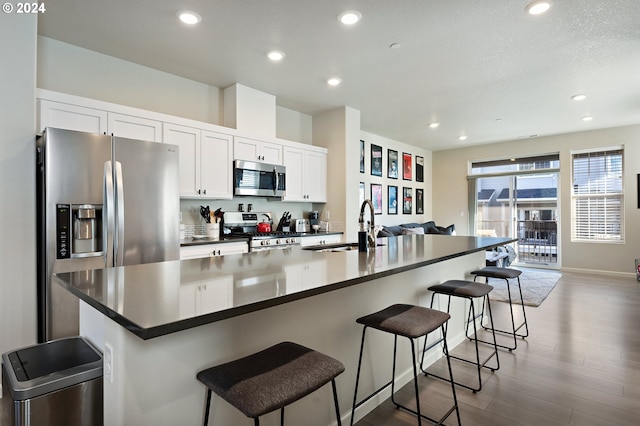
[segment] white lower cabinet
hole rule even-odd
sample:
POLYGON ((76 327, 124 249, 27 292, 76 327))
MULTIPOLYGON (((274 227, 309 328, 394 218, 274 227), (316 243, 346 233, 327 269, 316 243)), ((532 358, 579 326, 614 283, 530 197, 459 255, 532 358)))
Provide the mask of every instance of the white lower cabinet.
POLYGON ((231 136, 184 126, 172 124, 165 124, 163 130, 163 142, 179 146, 180 170, 180 197, 187 198, 228 199, 233 198, 232 178, 233 138, 231 136))
POLYGON ((318 286, 326 281, 326 262, 310 262, 305 264, 288 265, 283 267, 283 269, 286 275, 286 283, 287 293, 289 294, 293 292, 301 291, 318 286))
POLYGON ((180 249, 180 259, 182 260, 226 255, 248 253, 248 243, 245 241, 240 241, 238 242, 233 242, 213 244, 207 244, 188 246, 182 246, 180 249))
POLYGON ((202 315, 211 312, 228 308, 233 306, 233 276, 227 276, 217 279, 211 280, 199 281, 181 286, 180 291, 180 302, 179 307, 181 317, 188 317, 194 315, 202 315))
POLYGON ((300 238, 301 246, 309 246, 318 245, 331 244, 338 243, 342 241, 342 234, 331 234, 329 235, 322 235, 304 236, 300 238))

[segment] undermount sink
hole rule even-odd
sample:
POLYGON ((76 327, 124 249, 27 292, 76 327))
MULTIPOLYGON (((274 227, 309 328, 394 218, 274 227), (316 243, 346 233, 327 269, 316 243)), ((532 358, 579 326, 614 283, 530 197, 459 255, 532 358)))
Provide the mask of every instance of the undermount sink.
MULTIPOLYGON (((358 243, 335 243, 337 244, 316 245, 314 246, 302 247, 303 250, 308 250, 316 252, 342 252, 358 250, 358 243)), ((382 246, 385 244, 379 244, 378 242, 377 246, 382 246)))

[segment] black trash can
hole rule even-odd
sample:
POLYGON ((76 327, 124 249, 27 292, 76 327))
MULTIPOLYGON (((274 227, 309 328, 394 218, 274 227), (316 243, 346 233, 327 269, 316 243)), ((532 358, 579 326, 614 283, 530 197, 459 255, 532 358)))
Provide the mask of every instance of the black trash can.
POLYGON ((2 425, 103 425, 103 370, 102 355, 92 344, 82 337, 70 337, 20 349, 2 354, 2 394, 3 414, 2 425))

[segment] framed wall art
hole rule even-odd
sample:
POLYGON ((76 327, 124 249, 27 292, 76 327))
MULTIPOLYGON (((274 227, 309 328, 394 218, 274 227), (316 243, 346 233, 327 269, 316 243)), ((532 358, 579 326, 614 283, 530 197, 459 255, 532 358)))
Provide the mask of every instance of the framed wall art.
POLYGON ((403 214, 411 214, 412 212, 412 206, 413 202, 412 193, 412 188, 404 187, 403 190, 403 214))
POLYGON ((424 208, 423 189, 416 189, 416 203, 415 201, 416 207, 416 214, 423 214, 424 212, 424 208))
POLYGON ((366 198, 365 189, 365 184, 364 182, 360 182, 359 185, 359 201, 358 205, 362 205, 362 204, 366 198))
POLYGON ((364 140, 360 140, 360 173, 365 173, 365 142, 364 140))
POLYGON ((398 179, 398 152, 394 150, 388 149, 388 160, 387 164, 388 168, 388 172, 387 177, 393 179, 398 179))
POLYGON ((403 153, 403 180, 412 180, 412 155, 408 153, 403 153))
POLYGON ((398 187, 396 186, 388 186, 388 214, 390 215, 394 215, 398 214, 398 204, 397 206, 398 196, 397 198, 398 187))
POLYGON ((371 176, 377 176, 382 177, 382 147, 377 145, 371 144, 371 176))
POLYGON ((416 156, 416 182, 424 182, 424 158, 420 156, 416 156))
POLYGON ((382 196, 382 184, 371 184, 371 199, 373 204, 374 210, 374 214, 383 214, 382 201, 383 197, 382 196))

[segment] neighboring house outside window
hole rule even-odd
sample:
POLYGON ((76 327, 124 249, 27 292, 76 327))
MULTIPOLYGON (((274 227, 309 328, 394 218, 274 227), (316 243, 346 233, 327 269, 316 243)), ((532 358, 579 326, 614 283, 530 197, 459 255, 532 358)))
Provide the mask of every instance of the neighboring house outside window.
POLYGON ((624 242, 624 213, 623 204, 624 193, 623 176, 623 147, 613 147, 594 150, 572 152, 572 241, 599 242, 624 242))

